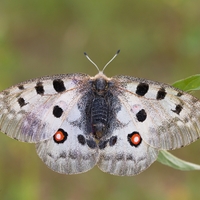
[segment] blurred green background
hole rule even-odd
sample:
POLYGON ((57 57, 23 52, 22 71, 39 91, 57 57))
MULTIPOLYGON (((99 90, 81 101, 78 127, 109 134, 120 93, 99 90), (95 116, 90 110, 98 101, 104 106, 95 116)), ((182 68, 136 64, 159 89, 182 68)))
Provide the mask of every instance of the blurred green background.
MULTIPOLYGON (((118 74, 130 75, 170 83, 200 72, 200 1, 196 0, 191 1, 181 0, 143 0, 139 1, 135 0, 86 1, 68 0, 34 0, 30 1, 20 0, 0 0, 0 89, 2 90, 12 85, 25 80, 46 75, 80 72, 96 75, 97 69, 84 57, 83 52, 87 52, 101 69, 119 48, 122 52, 105 70, 106 75, 111 76, 118 74)), ((101 172, 97 167, 86 173, 78 175, 61 175, 50 170, 38 157, 33 144, 20 143, 1 134, 0 139, 0 199, 5 200, 41 200, 45 199, 52 200, 56 199, 69 200, 100 200, 104 199, 115 200, 123 199, 174 200, 200 199, 200 171, 184 172, 173 169, 156 162, 148 169, 139 175, 132 177, 118 177, 101 172)), ((180 158, 200 164, 200 140, 189 146, 172 152, 180 158)), ((200 95, 195 93, 196 97, 200 95)))

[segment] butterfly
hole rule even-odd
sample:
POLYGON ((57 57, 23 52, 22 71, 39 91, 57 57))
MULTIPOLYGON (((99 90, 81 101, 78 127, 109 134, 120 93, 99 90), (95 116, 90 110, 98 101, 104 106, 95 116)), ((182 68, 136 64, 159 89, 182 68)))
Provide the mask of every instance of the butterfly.
POLYGON ((128 76, 115 76, 111 78, 107 77, 103 72, 106 67, 116 56, 119 52, 107 63, 101 72, 94 62, 85 54, 88 59, 95 65, 99 72, 94 77, 84 74, 69 74, 49 76, 26 81, 5 90, 0 93, 0 130, 8 136, 17 140, 24 142, 35 143, 37 153, 47 166, 58 173, 69 174, 75 174, 88 171, 96 165, 103 171, 114 175, 129 176, 135 175, 140 173, 149 167, 157 158, 160 150, 171 150, 183 147, 197 140, 200 136, 200 101, 191 95, 170 86, 166 84, 139 78, 128 76))

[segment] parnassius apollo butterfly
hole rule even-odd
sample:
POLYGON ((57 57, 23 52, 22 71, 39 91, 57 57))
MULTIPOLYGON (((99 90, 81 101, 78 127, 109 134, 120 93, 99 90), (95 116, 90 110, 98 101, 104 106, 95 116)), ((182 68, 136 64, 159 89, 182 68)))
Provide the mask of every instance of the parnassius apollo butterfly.
MULTIPOLYGON (((96 165, 103 171, 116 175, 124 175, 129 176, 139 174, 151 165, 157 158, 159 150, 170 150, 182 147, 191 143, 198 139, 200 135, 200 101, 189 94, 165 84, 143 79, 127 76, 116 76, 109 79, 103 72, 107 64, 101 72, 95 64, 99 72, 96 76, 92 77, 85 74, 70 74, 49 76, 31 80, 21 83, 5 90, 0 93, 0 130, 10 137, 25 142, 36 143, 36 149, 39 156, 46 164, 48 167, 57 172, 65 174, 72 174, 81 173, 89 170, 96 165)), ((93 63, 87 55, 86 56, 93 63)))

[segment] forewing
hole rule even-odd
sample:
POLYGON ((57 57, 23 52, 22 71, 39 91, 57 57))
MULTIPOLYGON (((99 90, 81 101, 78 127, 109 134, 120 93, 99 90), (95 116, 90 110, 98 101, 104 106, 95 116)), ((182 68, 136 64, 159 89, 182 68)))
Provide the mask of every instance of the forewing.
POLYGON ((142 138, 146 143, 152 147, 160 149, 164 149, 168 150, 182 147, 191 143, 198 139, 200 136, 200 101, 196 98, 191 95, 179 90, 165 84, 160 83, 137 78, 130 77, 124 76, 117 76, 112 80, 116 82, 117 88, 114 92, 118 97, 123 104, 127 111, 130 120, 134 123, 135 127, 140 134, 142 138))
POLYGON ((36 142, 43 141, 50 138, 58 129, 66 118, 68 113, 73 105, 76 104, 80 96, 83 95, 79 91, 81 87, 83 87, 84 83, 88 81, 89 76, 81 74, 72 74, 70 75, 60 75, 49 77, 45 77, 24 82, 1 92, 0 95, 0 130, 5 133, 9 136, 18 140, 28 142, 36 142))

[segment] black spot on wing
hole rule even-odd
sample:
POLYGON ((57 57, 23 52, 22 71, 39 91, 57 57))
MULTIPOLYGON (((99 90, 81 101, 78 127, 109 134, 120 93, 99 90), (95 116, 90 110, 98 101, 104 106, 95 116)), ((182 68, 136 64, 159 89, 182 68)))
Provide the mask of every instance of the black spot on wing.
POLYGON ((108 140, 103 141, 99 142, 99 149, 103 149, 107 146, 108 140))
POLYGON ((23 85, 19 85, 18 87, 20 90, 24 90, 24 86, 23 85))
POLYGON ((66 89, 64 85, 64 82, 60 79, 55 79, 53 82, 53 86, 56 92, 59 92, 57 93, 65 91, 66 89))
POLYGON ((179 97, 183 95, 183 93, 182 92, 178 92, 177 95, 179 97))
POLYGON ((167 93, 166 92, 164 88, 161 88, 157 93, 156 99, 159 100, 160 100, 164 99, 167 93))
POLYGON ((104 140, 99 142, 99 149, 103 149, 107 146, 108 142, 110 147, 111 145, 111 147, 115 145, 117 141, 117 136, 113 136, 108 140, 104 140))
POLYGON ((110 146, 114 146, 116 144, 117 140, 117 136, 112 136, 109 140, 109 144, 110 146))
POLYGON ((54 106, 53 110, 53 114, 56 118, 60 118, 63 112, 63 109, 56 105, 57 106, 54 106))
POLYGON ((21 97, 17 100, 20 106, 21 107, 26 106, 24 105, 28 105, 27 104, 24 99, 25 98, 21 98, 21 97))
POLYGON ((140 95, 138 96, 143 96, 148 92, 149 86, 147 83, 139 83, 136 89, 136 94, 140 95))
POLYGON ((85 145, 86 141, 85 137, 82 135, 78 135, 77 140, 78 138, 78 141, 80 144, 85 145))
POLYGON ((141 109, 136 115, 138 121, 141 122, 145 121, 147 116, 147 115, 144 109, 141 109))
POLYGON ((92 149, 96 148, 96 146, 97 146, 95 141, 93 140, 86 140, 88 147, 92 149))
POLYGON ((176 105, 175 110, 172 110, 173 112, 179 115, 183 108, 181 105, 176 105))
POLYGON ((38 82, 36 86, 35 87, 37 94, 43 95, 44 93, 44 88, 42 82, 38 82))

